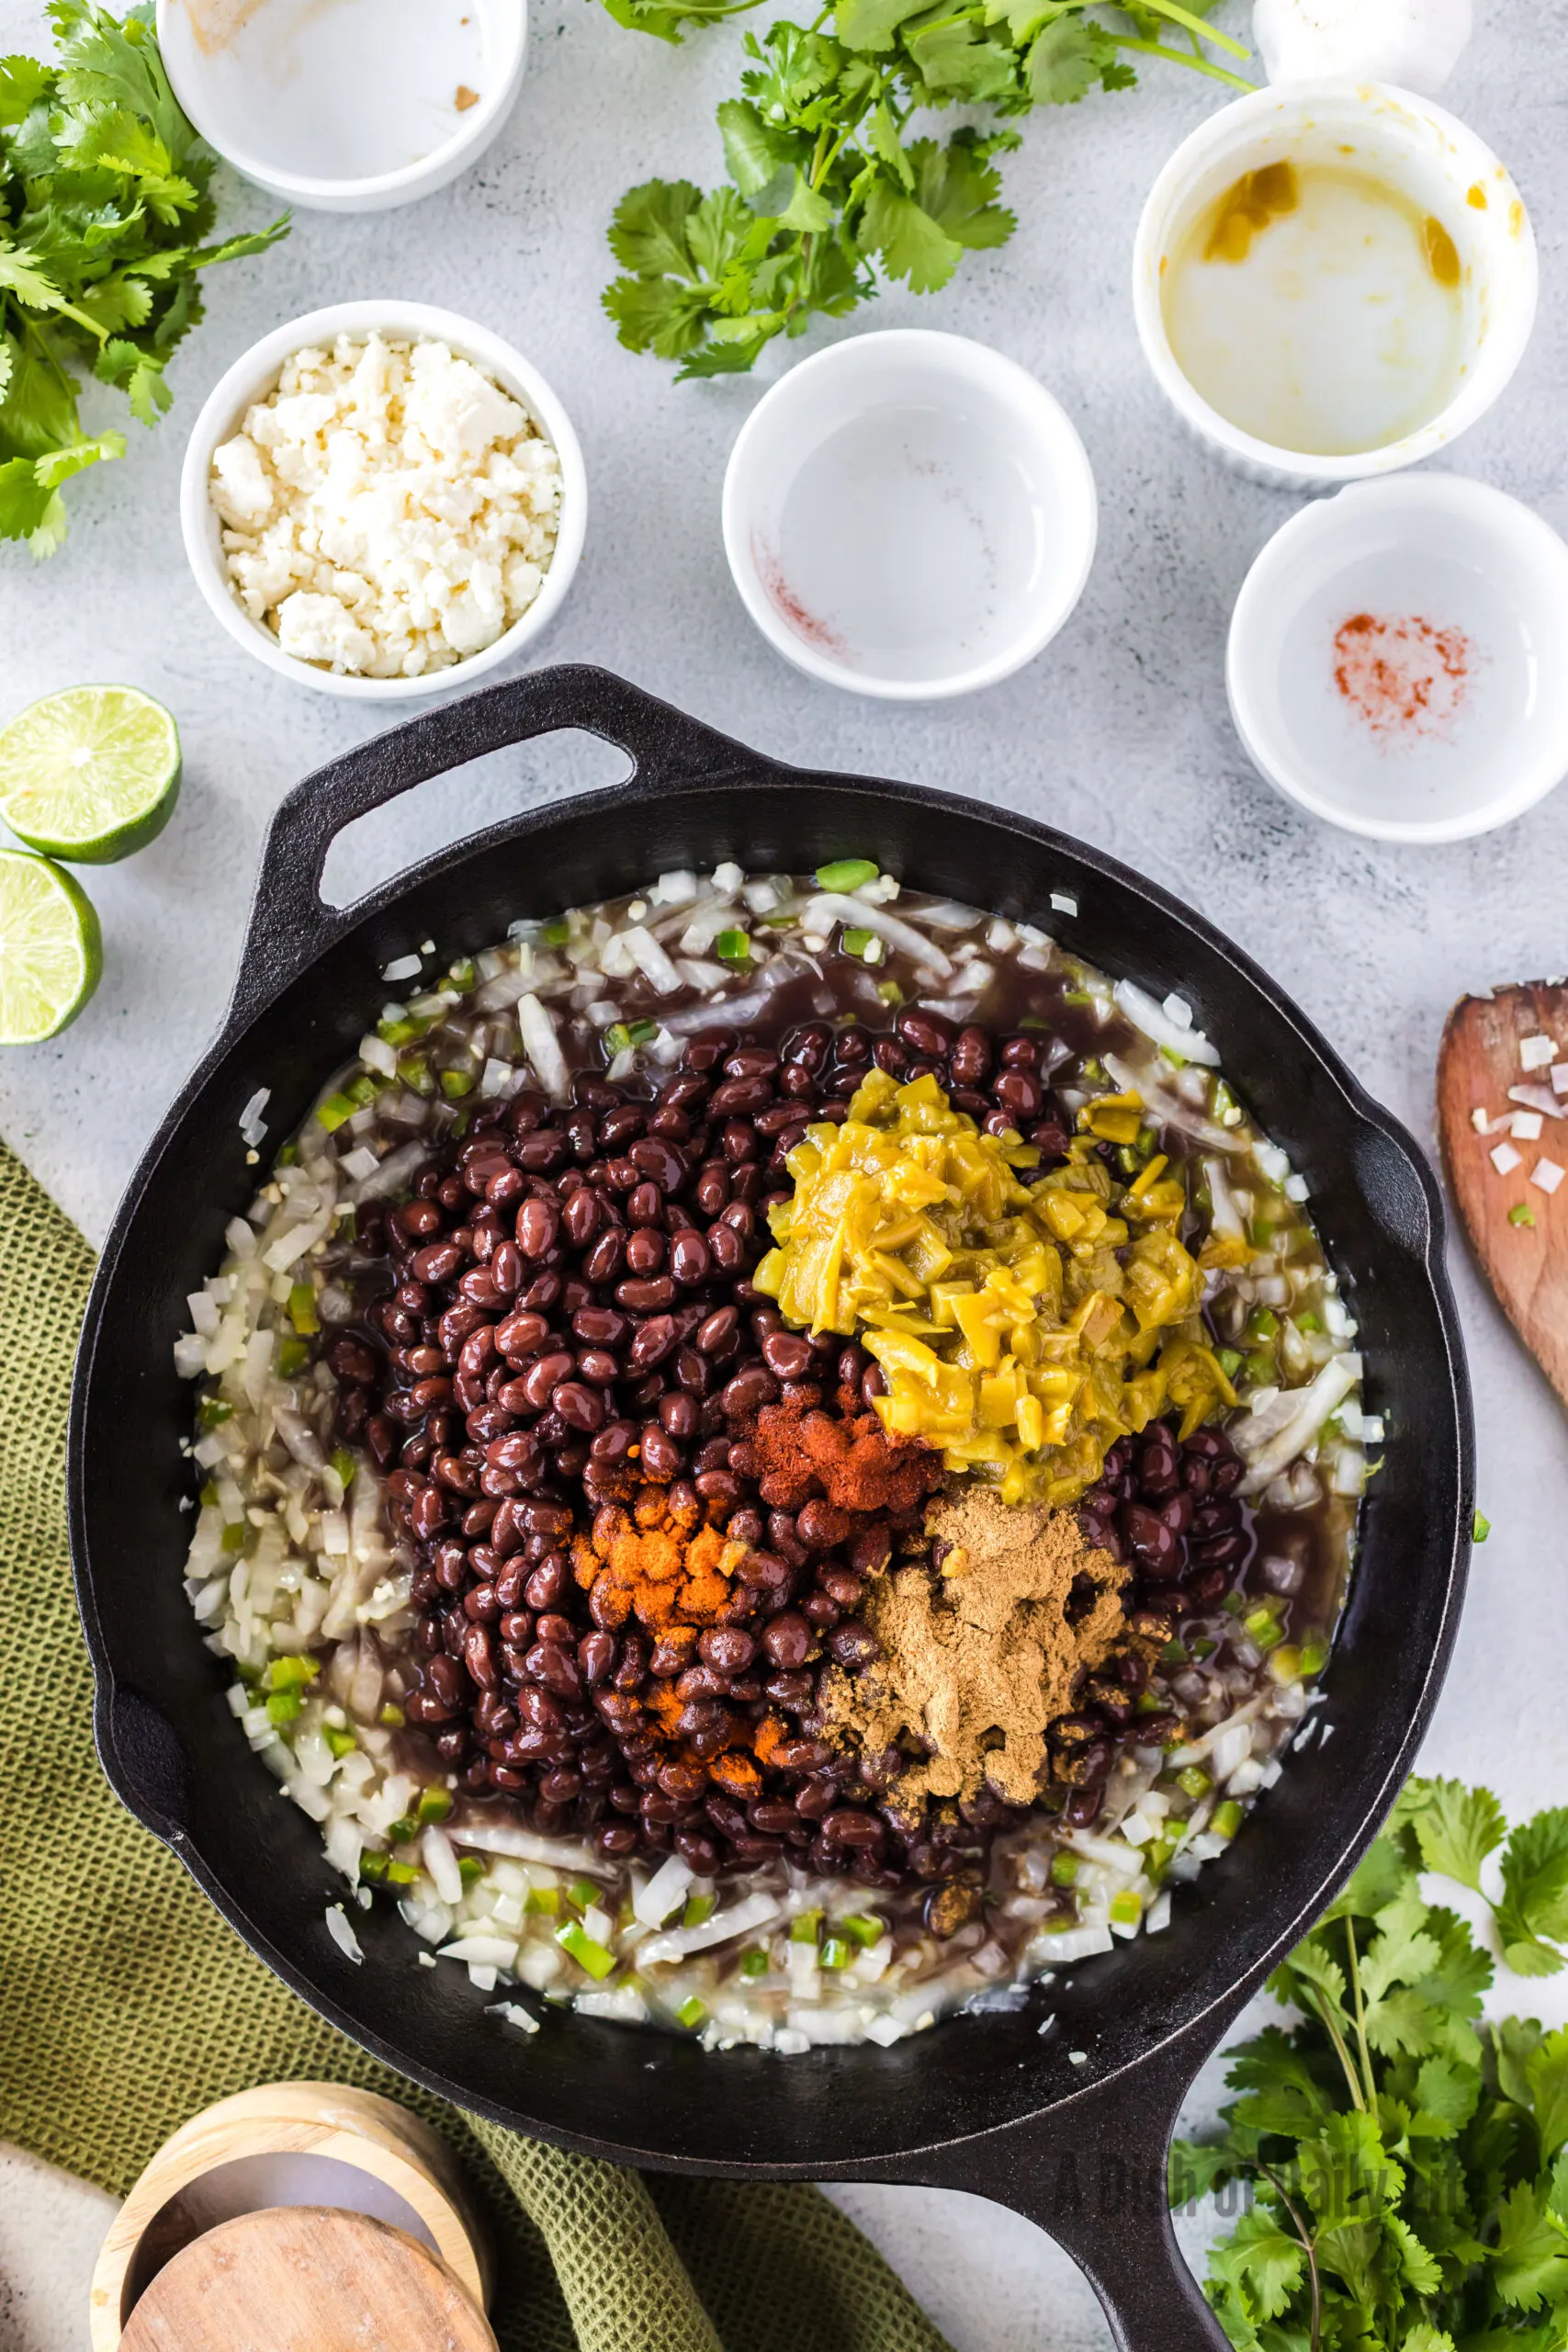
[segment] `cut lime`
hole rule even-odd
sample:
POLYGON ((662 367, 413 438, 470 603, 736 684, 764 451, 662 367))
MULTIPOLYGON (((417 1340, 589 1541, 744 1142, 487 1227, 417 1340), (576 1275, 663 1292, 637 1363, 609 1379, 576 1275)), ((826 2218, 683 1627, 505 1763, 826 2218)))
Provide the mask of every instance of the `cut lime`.
POLYGON ((85 892, 70 875, 40 856, 0 849, 0 1046, 37 1043, 63 1030, 92 997, 102 970, 101 935, 97 916, 85 892))
POLYGON ((181 771, 179 738, 174 718, 162 706, 134 688, 89 684, 68 689, 37 701, 0 731, 0 818, 27 846, 52 858, 95 865, 118 861, 146 845, 163 830, 176 802, 181 771))

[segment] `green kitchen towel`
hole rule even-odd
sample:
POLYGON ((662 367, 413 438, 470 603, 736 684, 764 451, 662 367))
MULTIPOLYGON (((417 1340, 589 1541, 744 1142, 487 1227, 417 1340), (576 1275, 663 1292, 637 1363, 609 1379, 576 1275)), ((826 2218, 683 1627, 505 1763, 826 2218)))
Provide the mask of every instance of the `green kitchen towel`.
POLYGON ((112 2191, 122 2194, 164 2139, 195 2110, 257 2081, 294 2077, 342 2079, 402 2099, 448 2135, 488 2205, 500 2261, 493 2320, 503 2343, 520 2352, 938 2352, 942 2339, 865 2239, 813 2188, 650 2177, 562 2152, 461 2114, 376 2064, 305 2007, 246 1949, 166 1849, 118 1806, 92 1750, 91 1676, 71 1589, 63 1465, 71 1364, 94 1265, 88 1247, 3 1143, 0 1147, 0 2135, 112 2191))

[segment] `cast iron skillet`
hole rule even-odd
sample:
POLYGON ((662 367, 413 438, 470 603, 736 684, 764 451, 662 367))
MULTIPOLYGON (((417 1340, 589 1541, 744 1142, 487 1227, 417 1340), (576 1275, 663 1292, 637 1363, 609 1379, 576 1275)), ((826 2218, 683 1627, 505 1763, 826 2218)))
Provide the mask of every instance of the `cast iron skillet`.
POLYGON ((575 2148, 642 2165, 743 2176, 932 2183, 985 2193, 1032 2217, 1079 2260, 1134 2352, 1197 2352, 1223 2342, 1173 2245, 1161 2192, 1164 2148, 1187 2085, 1264 1974, 1342 1882, 1397 1790, 1437 1697, 1461 1605, 1471 1524, 1472 1442, 1467 1377, 1443 1261, 1439 1194, 1409 1137, 1359 1091, 1315 1031, 1237 949, 1164 893, 1100 854, 1008 812, 905 785, 794 770, 758 755, 604 672, 572 666, 505 683, 395 729, 310 777, 284 801, 271 828, 232 1001, 218 1039, 181 1093, 133 1178, 100 1261, 77 1363, 70 1431, 70 1516, 79 1600, 96 1676, 96 1736, 105 1770, 126 1804, 176 1853, 248 1943, 322 2015, 392 2066, 480 2114, 575 2148), (1085 1965, 1026 2011, 959 2020, 892 2048, 823 2050, 786 2062, 563 2017, 527 2040, 503 2029, 460 1971, 415 1969, 413 1938, 388 1907, 355 1917, 367 1962, 353 1967, 327 1938, 322 1909, 336 1893, 311 1826, 252 1761, 181 1591, 190 1392, 171 1369, 185 1299, 222 1256, 224 1224, 254 1193, 236 1118, 259 1084, 275 1139, 290 1130, 386 997, 379 968, 428 936, 454 954, 493 943, 512 920, 620 893, 674 865, 807 869, 847 853, 871 854, 910 882, 1012 915, 1039 918, 1100 967, 1190 998, 1234 1080, 1309 1181, 1314 1212, 1360 1328, 1372 1403, 1389 1422, 1383 1465, 1366 1504, 1362 1554, 1327 1680, 1333 1736, 1295 1758, 1234 1848, 1178 1897, 1172 1928, 1085 1965), (327 847, 342 826, 433 775, 516 741, 562 728, 584 729, 629 752, 636 771, 626 785, 516 817, 440 854, 348 910, 328 910, 317 893, 327 847), (1077 898, 1076 916, 1050 913, 1052 890, 1077 898))

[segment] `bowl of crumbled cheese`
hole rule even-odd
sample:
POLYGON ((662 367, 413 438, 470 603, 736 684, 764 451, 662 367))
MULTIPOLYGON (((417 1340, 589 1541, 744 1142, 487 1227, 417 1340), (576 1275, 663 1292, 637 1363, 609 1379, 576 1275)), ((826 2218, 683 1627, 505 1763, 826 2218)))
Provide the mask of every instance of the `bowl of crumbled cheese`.
POLYGON ((397 700, 438 690, 495 667, 539 636, 561 604, 578 563, 586 523, 586 478, 577 436, 557 394, 523 356, 480 326, 429 305, 362 301, 326 308, 289 322, 254 345, 219 382, 197 419, 186 454, 181 486, 182 528, 195 579, 211 610, 234 639, 267 666, 317 689, 343 696, 397 700))

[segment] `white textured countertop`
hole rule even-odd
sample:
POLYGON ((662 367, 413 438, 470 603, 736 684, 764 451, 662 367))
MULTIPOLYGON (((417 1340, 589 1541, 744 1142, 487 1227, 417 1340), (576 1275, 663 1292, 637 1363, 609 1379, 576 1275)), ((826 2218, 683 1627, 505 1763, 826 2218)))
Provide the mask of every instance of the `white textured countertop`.
MULTIPOLYGON (((990 341, 1040 374, 1077 421, 1100 480, 1100 549, 1082 607, 1053 649, 1007 685, 959 706, 878 707, 808 684, 763 646, 734 597, 718 543, 719 492, 727 452, 760 387, 748 379, 675 389, 663 364, 621 352, 598 307, 608 214, 627 183, 655 174, 714 181, 720 161, 712 106, 733 89, 739 30, 716 30, 676 51, 618 29, 590 0, 536 0, 528 76, 515 116, 471 175, 412 209, 357 219, 306 213, 281 250, 209 275, 208 317, 170 369, 176 406, 154 435, 130 424, 131 458, 71 486, 72 540, 48 566, 0 548, 0 714, 49 689, 93 677, 136 682, 173 707, 185 738, 186 787, 175 822, 148 854, 91 880, 106 933, 106 978, 87 1014, 58 1042, 0 1058, 0 1130, 95 1240, 142 1144, 209 1032, 230 981, 265 819, 292 781, 378 728, 376 718, 275 681, 228 642, 199 602, 182 558, 175 497, 184 433, 216 375, 269 325, 327 300, 383 290, 465 311, 520 345, 556 385, 583 438, 593 502, 584 567, 542 657, 599 661, 778 756, 944 786, 1026 810, 1111 850, 1191 901, 1251 951, 1304 1006, 1368 1085, 1429 1143, 1433 1059, 1446 1008, 1465 989, 1568 966, 1568 790, 1505 832, 1450 849, 1391 851, 1305 822, 1253 776, 1225 715, 1222 649, 1229 606, 1257 548, 1299 502, 1224 473, 1183 440, 1142 366, 1127 303, 1128 250, 1141 197, 1175 141, 1213 101, 1197 77, 1156 72, 1145 90, 1033 119, 1004 174, 1021 231, 999 254, 968 256, 944 296, 886 295, 853 324, 946 326, 990 341)), ((1482 1497, 1495 1532, 1477 1562, 1457 1660, 1424 1759, 1432 1768, 1490 1780, 1512 1814, 1568 1798, 1568 1715, 1542 1661, 1564 1655, 1568 1606, 1559 1534, 1568 1437, 1561 1411, 1461 1261, 1455 1266, 1476 1384, 1482 1497)), ((1482 0, 1476 41, 1446 97, 1509 163, 1531 208, 1542 260, 1542 316, 1522 371, 1496 411, 1455 450, 1455 466, 1527 499, 1568 531, 1561 399, 1568 356, 1562 257, 1568 196, 1562 90, 1545 71, 1568 53, 1568 0, 1521 12, 1482 0)), ((1109 2336, 1072 2265, 1016 2217, 942 2192, 883 2189, 844 2195, 963 2352, 1105 2345, 1109 2336)), ((0 2161, 0 2352, 55 2352, 85 2345, 85 2278, 107 2202, 22 2160, 0 2161)), ((332 871, 363 884, 506 808, 617 773, 604 747, 558 738, 434 785, 372 821, 332 871)), ((0 53, 43 45, 36 0, 0 0, 0 53)), ((228 185, 225 221, 265 219, 263 198, 228 185)))

